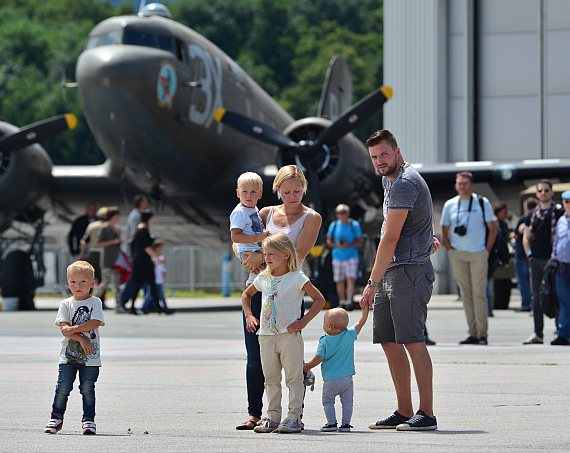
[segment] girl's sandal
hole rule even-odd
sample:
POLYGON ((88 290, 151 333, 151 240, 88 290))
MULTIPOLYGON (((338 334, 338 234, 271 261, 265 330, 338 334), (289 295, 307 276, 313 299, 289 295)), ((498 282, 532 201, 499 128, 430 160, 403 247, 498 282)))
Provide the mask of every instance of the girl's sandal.
POLYGON ((236 430, 253 430, 259 423, 261 419, 258 418, 253 416, 249 416, 247 420, 243 423, 237 426, 236 425, 236 430))

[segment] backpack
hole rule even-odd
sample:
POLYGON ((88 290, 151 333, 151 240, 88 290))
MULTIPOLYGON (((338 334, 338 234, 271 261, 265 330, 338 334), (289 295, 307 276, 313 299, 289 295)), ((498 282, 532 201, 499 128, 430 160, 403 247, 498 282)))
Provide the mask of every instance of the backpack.
MULTIPOLYGON (((490 260, 494 260, 494 264, 500 267, 507 266, 510 260, 510 252, 508 246, 508 237, 505 237, 499 224, 497 229, 497 233, 493 247, 494 248, 490 251, 489 258, 490 260)), ((483 217, 486 233, 485 237, 487 241, 489 232, 487 224, 485 215, 484 202, 484 197, 478 195, 478 200, 482 210, 483 217)))

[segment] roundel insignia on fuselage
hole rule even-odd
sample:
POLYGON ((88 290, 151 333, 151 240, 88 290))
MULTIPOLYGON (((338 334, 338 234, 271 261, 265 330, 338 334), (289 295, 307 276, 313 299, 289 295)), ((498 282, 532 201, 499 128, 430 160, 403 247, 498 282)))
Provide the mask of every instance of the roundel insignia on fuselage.
POLYGON ((176 72, 171 63, 163 62, 160 67, 157 83, 157 93, 158 105, 161 107, 172 108, 172 102, 176 93, 177 85, 177 79, 176 72))

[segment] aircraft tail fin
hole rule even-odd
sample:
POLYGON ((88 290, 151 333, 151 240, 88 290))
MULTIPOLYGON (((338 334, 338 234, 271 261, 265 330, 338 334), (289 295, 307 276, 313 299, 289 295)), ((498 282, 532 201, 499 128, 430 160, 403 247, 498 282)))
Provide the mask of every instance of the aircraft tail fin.
POLYGON ((332 57, 328 68, 317 113, 317 116, 326 117, 333 120, 339 117, 340 114, 349 108, 352 104, 352 81, 350 71, 345 61, 341 56, 337 54, 332 57))

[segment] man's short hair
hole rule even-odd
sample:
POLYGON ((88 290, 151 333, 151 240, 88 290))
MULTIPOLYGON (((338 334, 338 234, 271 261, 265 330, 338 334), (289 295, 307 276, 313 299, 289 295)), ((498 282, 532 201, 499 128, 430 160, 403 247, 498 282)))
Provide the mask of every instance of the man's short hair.
POLYGON ((456 173, 455 179, 457 180, 457 178, 462 177, 466 178, 470 180, 470 182, 472 182, 474 181, 474 177, 472 173, 467 171, 464 171, 456 173))
POLYGON ((496 202, 494 205, 494 214, 496 215, 501 211, 506 208, 507 208, 507 204, 503 202, 496 202))
POLYGON ((367 139, 365 143, 368 149, 379 144, 382 142, 386 142, 391 148, 395 150, 398 146, 397 140, 393 134, 386 129, 376 131, 367 139))
POLYGON ((528 210, 534 210, 538 205, 538 201, 536 198, 532 197, 525 199, 524 204, 528 210))
POLYGON ((137 194, 139 195, 135 195, 133 199, 133 205, 136 207, 134 208, 139 208, 142 203, 146 200, 148 200, 148 197, 144 194, 137 194))
POLYGON ((550 180, 546 179, 540 179, 536 184, 537 191, 540 184, 544 184, 548 185, 551 190, 552 190, 552 182, 550 180))
POLYGON ((91 279, 95 278, 95 271, 92 265, 86 261, 79 260, 70 264, 67 268, 67 277, 72 272, 84 272, 89 274, 91 279))

